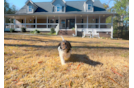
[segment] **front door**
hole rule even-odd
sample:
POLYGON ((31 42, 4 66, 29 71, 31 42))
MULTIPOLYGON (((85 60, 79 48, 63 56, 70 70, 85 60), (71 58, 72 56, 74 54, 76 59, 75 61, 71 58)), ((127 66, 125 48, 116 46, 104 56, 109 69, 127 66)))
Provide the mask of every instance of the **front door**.
POLYGON ((65 29, 65 20, 61 20, 61 28, 64 29, 65 29))
POLYGON ((70 27, 69 28, 71 29, 75 27, 75 19, 70 19, 70 27))
POLYGON ((73 29, 71 28, 75 27, 75 19, 66 19, 66 25, 67 29, 73 29))

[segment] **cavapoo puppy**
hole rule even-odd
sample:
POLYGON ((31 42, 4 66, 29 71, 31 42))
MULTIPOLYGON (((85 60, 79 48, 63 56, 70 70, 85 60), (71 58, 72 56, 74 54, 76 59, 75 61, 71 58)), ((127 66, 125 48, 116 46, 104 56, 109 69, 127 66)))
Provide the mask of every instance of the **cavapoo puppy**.
POLYGON ((65 65, 65 61, 64 58, 68 58, 66 59, 70 58, 71 53, 71 49, 72 47, 69 41, 64 40, 62 36, 60 37, 62 37, 62 41, 58 44, 58 49, 61 62, 62 65, 65 65))

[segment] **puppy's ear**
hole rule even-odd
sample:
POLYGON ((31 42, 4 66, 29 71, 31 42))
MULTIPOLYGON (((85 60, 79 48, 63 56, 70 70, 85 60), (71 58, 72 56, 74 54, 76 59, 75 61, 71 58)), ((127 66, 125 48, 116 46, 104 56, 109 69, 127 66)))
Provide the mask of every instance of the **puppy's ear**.
POLYGON ((62 44, 60 43, 57 45, 60 46, 62 44))
POLYGON ((69 41, 67 41, 67 44, 71 49, 72 47, 69 41))

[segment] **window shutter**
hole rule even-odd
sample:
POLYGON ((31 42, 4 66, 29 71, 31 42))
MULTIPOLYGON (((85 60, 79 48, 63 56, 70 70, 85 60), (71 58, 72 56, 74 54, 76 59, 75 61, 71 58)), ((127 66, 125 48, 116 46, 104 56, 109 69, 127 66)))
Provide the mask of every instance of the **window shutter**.
POLYGON ((62 12, 64 12, 64 6, 62 6, 62 12))
POLYGON ((54 6, 54 12, 56 12, 56 10, 57 6, 54 6))
POLYGON ((53 7, 53 13, 54 11, 54 5, 53 7))

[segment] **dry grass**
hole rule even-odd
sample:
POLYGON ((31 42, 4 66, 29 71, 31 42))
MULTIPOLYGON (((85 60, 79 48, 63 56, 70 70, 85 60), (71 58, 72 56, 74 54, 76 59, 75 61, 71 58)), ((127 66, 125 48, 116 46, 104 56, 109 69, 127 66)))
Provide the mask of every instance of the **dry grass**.
POLYGON ((61 66, 60 59, 58 55, 57 46, 60 41, 61 41, 61 37, 57 36, 43 36, 21 35, 17 35, 5 34, 4 37, 4 80, 5 88, 128 88, 129 86, 129 41, 127 40, 118 40, 104 39, 88 38, 74 37, 70 37, 64 36, 64 39, 70 41, 73 47, 72 50, 72 55, 70 59, 66 60, 67 62, 66 66, 61 66))

